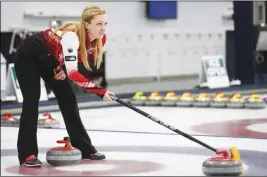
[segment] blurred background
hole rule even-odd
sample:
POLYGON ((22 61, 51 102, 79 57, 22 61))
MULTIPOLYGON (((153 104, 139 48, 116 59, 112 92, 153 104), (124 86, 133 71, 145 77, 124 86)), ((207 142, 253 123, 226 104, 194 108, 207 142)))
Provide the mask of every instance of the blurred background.
MULTIPOLYGON (((100 74, 104 79, 101 85, 118 94, 126 94, 130 95, 136 92, 171 91, 202 89, 210 90, 215 89, 232 89, 237 90, 243 87, 248 88, 266 89, 267 81, 267 48, 266 1, 248 2, 231 1, 223 2, 147 1, 136 2, 1 2, 1 102, 17 101, 15 90, 11 89, 14 79, 8 77, 11 66, 14 60, 14 55, 19 44, 25 37, 39 31, 49 28, 54 28, 67 21, 79 21, 82 10, 90 4, 98 5, 107 10, 108 19, 107 34, 107 43, 105 47, 104 62, 100 74)), ((91 94, 73 85, 78 97, 83 97, 91 94)), ((50 98, 54 98, 47 85, 45 88, 50 98)))

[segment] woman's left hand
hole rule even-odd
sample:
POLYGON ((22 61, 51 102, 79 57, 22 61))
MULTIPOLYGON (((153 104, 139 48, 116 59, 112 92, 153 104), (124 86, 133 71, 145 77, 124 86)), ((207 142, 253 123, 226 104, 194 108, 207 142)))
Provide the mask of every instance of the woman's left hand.
POLYGON ((100 86, 103 80, 103 77, 99 77, 93 80, 91 81, 97 85, 95 86, 100 86))

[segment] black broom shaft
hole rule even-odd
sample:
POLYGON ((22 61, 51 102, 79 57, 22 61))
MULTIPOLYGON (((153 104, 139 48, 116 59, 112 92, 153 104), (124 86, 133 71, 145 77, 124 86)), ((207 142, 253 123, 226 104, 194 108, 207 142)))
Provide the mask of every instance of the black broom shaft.
POLYGON ((199 140, 193 137, 188 134, 181 131, 167 124, 166 124, 158 119, 139 109, 130 104, 125 102, 118 98, 115 98, 113 97, 115 101, 116 101, 121 104, 139 113, 146 117, 163 126, 183 136, 203 146, 215 152, 218 150, 214 148, 199 140))

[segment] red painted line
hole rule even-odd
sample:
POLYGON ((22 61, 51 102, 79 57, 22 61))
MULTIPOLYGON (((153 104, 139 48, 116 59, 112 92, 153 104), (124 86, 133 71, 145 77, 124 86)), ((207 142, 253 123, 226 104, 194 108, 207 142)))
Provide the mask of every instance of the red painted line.
MULTIPOLYGON (((199 132, 214 135, 224 136, 241 137, 239 136, 250 138, 266 138, 267 140, 267 133, 262 132, 258 132, 247 129, 248 126, 256 124, 267 123, 267 119, 246 119, 244 120, 233 120, 221 122, 216 122, 204 124, 199 125, 191 127, 191 129, 197 132, 199 132)), ((267 126, 266 129, 267 131, 267 126)))
MULTIPOLYGON (((49 165, 50 164, 44 163, 41 167, 35 168, 28 168, 23 166, 15 165, 6 168, 5 171, 9 173, 22 175, 51 176, 103 176, 118 175, 122 175, 153 172, 160 170, 165 167, 163 166, 165 165, 157 163, 147 161, 125 160, 101 160, 97 161, 87 160, 82 160, 80 164, 84 165, 88 165, 88 169, 93 168, 94 164, 99 164, 103 165, 103 169, 105 165, 110 165, 114 166, 113 168, 106 170, 84 170, 74 171, 68 170, 64 171, 64 170, 57 169, 57 167, 49 165)), ((72 166, 68 166, 68 168, 72 168, 72 166)), ((65 167, 66 169, 66 166, 62 166, 65 167)))

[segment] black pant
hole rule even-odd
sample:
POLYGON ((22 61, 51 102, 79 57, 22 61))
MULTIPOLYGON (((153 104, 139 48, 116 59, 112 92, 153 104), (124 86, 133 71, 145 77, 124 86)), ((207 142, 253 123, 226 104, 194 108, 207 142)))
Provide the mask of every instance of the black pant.
MULTIPOLYGON (((18 50, 16 55, 15 66, 16 73, 23 97, 23 102, 22 113, 20 119, 20 124, 17 144, 19 160, 20 164, 22 164, 27 156, 32 155, 38 156, 37 133, 38 110, 40 94, 40 77, 52 88, 57 100, 69 135, 73 146, 80 150, 81 150, 83 156, 89 156, 90 153, 95 153, 96 151, 83 125, 80 117, 76 98, 71 86, 67 78, 64 80, 55 80, 53 77, 53 70, 58 64, 51 54, 50 56, 40 32, 26 39, 18 50)), ((64 137, 57 137, 60 139, 64 137)))

